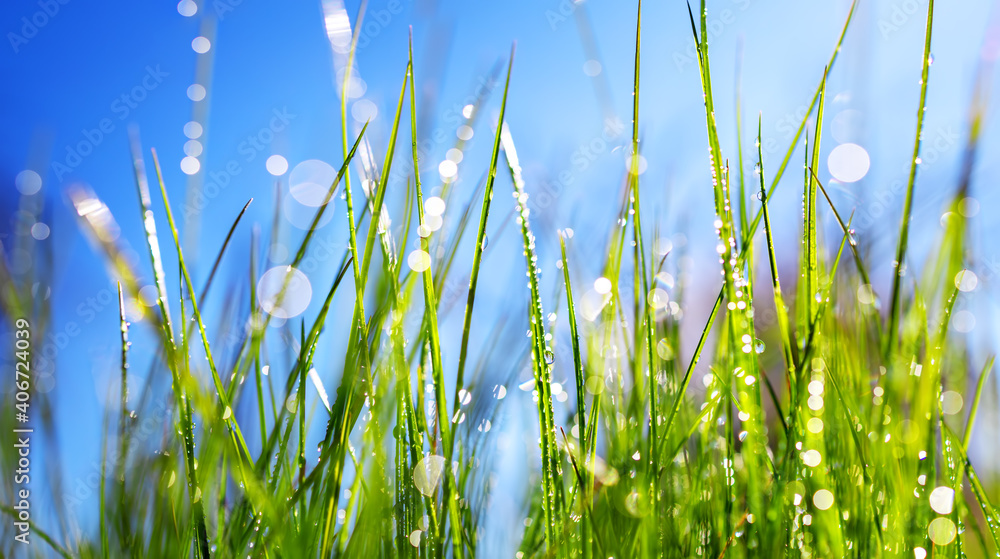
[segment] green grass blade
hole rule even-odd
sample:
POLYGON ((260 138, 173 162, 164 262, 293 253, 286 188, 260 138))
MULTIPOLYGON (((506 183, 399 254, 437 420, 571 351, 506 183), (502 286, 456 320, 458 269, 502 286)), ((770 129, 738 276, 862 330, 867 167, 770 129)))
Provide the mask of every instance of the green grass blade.
POLYGON ((889 358, 896 345, 902 293, 900 293, 902 276, 905 269, 905 260, 907 249, 913 195, 920 155, 926 106, 929 70, 931 63, 931 44, 933 21, 934 0, 929 0, 928 4, 920 86, 920 94, 917 115, 916 132, 901 220, 899 239, 893 265, 893 279, 889 318, 888 335, 884 351, 885 359, 889 358))
POLYGON ((567 302, 567 312, 574 363, 574 373, 576 388, 578 430, 580 434, 579 441, 579 454, 583 461, 583 471, 577 468, 574 460, 574 469, 577 474, 580 498, 584 505, 585 517, 582 522, 581 546, 582 558, 587 559, 591 556, 591 530, 592 516, 590 511, 591 489, 593 485, 593 475, 590 460, 587 415, 585 393, 585 374, 580 347, 579 336, 575 305, 566 250, 565 235, 560 234, 561 259, 567 302))
POLYGON ((498 121, 497 126, 501 134, 501 142, 517 200, 515 210, 518 214, 530 291, 528 314, 531 345, 531 360, 536 389, 539 418, 540 444, 542 463, 543 508, 546 525, 545 539, 547 551, 558 556, 564 540, 563 522, 565 518, 565 500, 563 490, 562 463, 557 441, 553 405, 551 372, 554 356, 549 346, 544 326, 545 316, 542 307, 539 285, 540 273, 537 264, 535 237, 530 228, 529 221, 528 195, 525 191, 519 160, 511 134, 504 121, 498 121))
POLYGON ((768 198, 764 177, 761 134, 761 116, 758 120, 757 149, 758 163, 757 163, 760 185, 759 197, 762 205, 761 210, 763 216, 765 236, 772 279, 772 287, 782 348, 786 366, 786 381, 790 384, 796 381, 797 349, 793 341, 789 324, 787 307, 784 302, 779 278, 768 206, 768 198))
POLYGON ((994 356, 990 356, 980 373, 973 401, 971 405, 969 415, 964 433, 962 439, 962 447, 968 450, 981 399, 986 383, 994 363, 994 356))
MULTIPOLYGON (((449 415, 447 403, 437 315, 437 303, 428 236, 421 234, 420 239, 421 248, 429 263, 422 272, 424 301, 425 305, 425 321, 430 344, 436 404, 440 418, 439 423, 445 454, 445 464, 451 464, 454 456, 454 440, 451 425, 461 405, 457 392, 454 401, 454 410, 449 415)), ((409 82, 411 127, 411 142, 418 222, 422 232, 427 227, 419 167, 413 59, 412 34, 411 30, 409 45, 409 82)), ((464 551, 458 506, 458 491, 450 468, 446 468, 445 477, 443 484, 443 497, 445 506, 449 513, 453 553, 456 558, 464 558, 464 551)))
POLYGON ((482 258, 486 240, 486 228, 492 200, 501 144, 502 125, 504 121, 512 67, 516 45, 511 48, 501 105, 497 129, 495 134, 492 152, 483 199, 477 232, 469 283, 469 287, 463 321, 462 334, 456 378, 456 391, 464 387, 464 377, 466 362, 468 354, 468 346, 472 323, 472 316, 482 258))

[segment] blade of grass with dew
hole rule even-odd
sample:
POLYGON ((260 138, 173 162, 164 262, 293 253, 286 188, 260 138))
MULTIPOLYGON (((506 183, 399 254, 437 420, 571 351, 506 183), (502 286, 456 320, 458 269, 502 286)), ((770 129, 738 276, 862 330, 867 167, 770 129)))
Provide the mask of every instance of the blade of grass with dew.
POLYGON ((993 367, 995 356, 990 356, 980 373, 973 401, 970 410, 965 430, 962 439, 962 447, 967 450, 972 436, 974 424, 977 417, 980 401, 989 375, 993 367))
POLYGON ((220 415, 224 415, 229 411, 229 417, 225 420, 233 438, 234 445, 242 453, 241 458, 252 464, 254 460, 247 447, 238 423, 232 415, 230 404, 226 395, 227 393, 219 377, 197 301, 197 297, 189 274, 185 265, 180 245, 179 235, 176 228, 157 156, 154 149, 153 154, 154 165, 169 224, 175 243, 175 247, 178 252, 178 263, 188 292, 191 298, 192 312, 196 322, 212 376, 220 401, 220 415))
POLYGON ((153 212, 151 208, 151 200, 144 160, 138 134, 133 128, 130 134, 130 144, 132 152, 134 174, 138 193, 148 252, 153 270, 158 297, 157 302, 161 315, 162 327, 166 338, 165 342, 174 345, 174 334, 169 310, 165 276, 153 212))
MULTIPOLYGON (((167 217, 177 252, 179 269, 191 301, 192 313, 197 325, 218 398, 217 413, 226 426, 238 458, 237 462, 240 478, 246 488, 250 488, 251 481, 244 469, 245 464, 253 465, 253 458, 247 446, 240 427, 235 417, 225 388, 220 379, 197 301, 197 296, 185 264, 178 231, 176 227, 158 159, 154 149, 152 155, 155 169, 167 217)), ((207 535, 202 543, 203 553, 207 553, 207 535)))
POLYGON ((805 262, 800 264, 805 286, 805 299, 807 306, 801 305, 801 297, 799 307, 804 307, 806 319, 805 323, 811 322, 816 315, 819 304, 819 266, 817 232, 817 183, 809 169, 816 169, 819 162, 825 104, 828 69, 824 69, 813 137, 811 158, 805 167, 805 184, 804 205, 805 209, 804 242, 805 262))
POLYGON ((797 362, 796 347, 793 340, 789 323, 787 306, 785 305, 778 274, 778 269, 768 207, 768 197, 765 185, 763 166, 761 125, 762 117, 758 118, 758 130, 756 146, 758 159, 757 166, 760 184, 759 198, 761 202, 761 210, 763 217, 765 236, 768 253, 772 283, 773 295, 786 369, 785 379, 788 389, 792 390, 793 383, 797 382, 796 373, 797 362))
POLYGON ((390 135, 389 143, 375 200, 371 210, 371 218, 363 255, 359 258, 351 189, 345 181, 350 244, 355 284, 355 305, 350 340, 360 348, 361 370, 361 383, 354 385, 356 372, 352 366, 352 352, 348 351, 345 356, 345 372, 324 441, 335 450, 332 460, 327 461, 328 477, 324 498, 327 503, 321 541, 321 555, 325 557, 329 553, 336 506, 339 499, 345 448, 350 430, 360 410, 356 395, 358 390, 370 390, 372 361, 369 352, 369 333, 364 303, 366 281, 377 230, 380 226, 383 206, 406 90, 409 68, 407 64, 390 135), (352 331, 357 328, 357 335, 352 331))
POLYGON ((578 480, 578 492, 584 517, 581 522, 581 554, 584 559, 590 559, 592 550, 590 502, 592 498, 593 476, 590 466, 590 448, 585 395, 585 375, 580 347, 576 312, 566 250, 565 235, 560 233, 561 258, 567 302, 567 312, 571 343, 573 354, 577 404, 577 415, 580 455, 583 461, 583 474, 573 463, 578 480))
MULTIPOLYGON (((731 178, 728 163, 724 165, 718 134, 712 90, 711 67, 709 56, 707 12, 704 0, 700 4, 700 35, 689 3, 688 10, 697 52, 704 100, 716 216, 715 227, 719 242, 718 251, 721 260, 727 309, 729 341, 726 364, 734 377, 739 377, 737 398, 746 410, 744 422, 748 424, 741 454, 748 472, 747 500, 751 507, 751 513, 761 516, 763 501, 759 459, 764 443, 762 425, 762 402, 759 382, 755 382, 756 374, 755 334, 752 320, 747 311, 752 309, 749 275, 742 270, 742 263, 747 253, 741 254, 736 244, 736 231, 730 195, 731 178)), ((727 535, 730 531, 728 513, 725 518, 727 535)), ((732 428, 732 418, 728 418, 727 431, 732 428)))
MULTIPOLYGON (((409 83, 411 126, 411 146, 420 242, 422 254, 427 260, 422 271, 424 301, 425 307, 425 320, 430 346, 436 404, 439 413, 447 413, 448 407, 445 386, 437 312, 437 302, 432 267, 433 260, 430 256, 428 238, 424 233, 427 229, 419 166, 417 132, 412 40, 412 27, 409 39, 409 66, 408 71, 409 83)), ((457 559, 465 556, 459 516, 458 487, 452 487, 456 484, 450 467, 446 467, 443 482, 443 497, 444 505, 449 515, 453 554, 457 559)), ((451 464, 454 456, 454 444, 451 415, 457 414, 461 404, 457 393, 453 412, 439 421, 445 454, 445 465, 451 464)))
POLYGON ((952 448, 964 465, 965 473, 969 480, 973 494, 980 506, 995 545, 996 549, 1000 550, 1000 515, 991 501, 963 446, 958 443, 958 436, 946 424, 942 424, 942 435, 953 441, 952 448))
POLYGON ((507 71, 499 116, 498 126, 495 134, 477 233, 469 282, 469 287, 464 314, 456 378, 456 401, 458 391, 464 387, 464 377, 466 362, 468 355, 468 346, 472 323, 472 316, 483 252, 485 248, 487 223, 492 200, 501 143, 502 125, 504 121, 512 67, 516 45, 512 45, 507 71))
MULTIPOLYGON (((119 483, 118 488, 118 498, 123 500, 126 492, 126 462, 129 450, 128 442, 130 435, 128 426, 131 421, 128 408, 128 384, 127 380, 129 367, 128 358, 128 351, 130 344, 128 337, 129 325, 127 320, 121 283, 119 281, 117 285, 119 308, 121 350, 120 403, 120 410, 118 424, 118 452, 116 460, 118 467, 115 475, 119 483)), ((120 543, 122 549, 128 549, 127 541, 120 543)), ((129 525, 123 527, 123 533, 129 533, 129 525)))
MULTIPOLYGON (((649 424, 648 465, 648 475, 650 479, 649 493, 652 502, 654 531, 659 529, 660 521, 658 477, 660 473, 658 443, 658 423, 660 419, 657 394, 659 388, 656 352, 654 311, 649 303, 650 294, 646 255, 642 235, 639 178, 640 155, 639 150, 639 102, 641 39, 641 0, 637 4, 633 92, 633 114, 629 176, 633 230, 633 240, 638 258, 635 275, 642 278, 636 282, 642 288, 635 296, 642 302, 636 306, 642 308, 642 316, 635 316, 635 327, 637 331, 643 323, 644 328, 648 374, 649 424)), ((652 541, 646 544, 651 546, 654 553, 659 553, 661 538, 657 535, 652 541)), ((644 376, 641 366, 636 366, 635 375, 637 386, 641 386, 644 376)), ((639 347, 635 347, 636 361, 641 361, 638 357, 639 347)))
POLYGON ((179 355, 186 354, 183 348, 176 347, 173 329, 167 304, 168 300, 160 250, 155 225, 144 164, 137 137, 133 137, 133 163, 148 248, 158 293, 158 304, 161 315, 157 321, 162 334, 166 361, 172 376, 172 383, 175 395, 178 399, 178 406, 184 450, 188 490, 192 505, 199 546, 199 553, 203 559, 209 556, 208 536, 204 516, 203 505, 197 497, 201 492, 194 466, 194 429, 191 405, 187 395, 186 381, 179 364, 179 355))
POLYGON ((546 520, 546 551, 559 557, 562 543, 565 500, 563 492, 561 460, 556 437, 552 399, 551 367, 554 356, 548 344, 544 328, 544 317, 539 290, 539 274, 534 234, 530 231, 529 220, 528 196, 524 189, 524 183, 518 158, 511 134, 505 122, 501 120, 497 124, 505 157, 517 198, 515 210, 518 214, 529 281, 530 300, 529 305, 529 317, 532 351, 532 365, 538 397, 539 427, 541 438, 543 500, 546 520))
POLYGON ((888 361, 896 343, 901 301, 901 281, 905 266, 912 202, 922 141, 924 120, 926 111, 927 87, 931 57, 931 43, 933 23, 934 0, 929 0, 928 4, 920 86, 920 94, 917 115, 916 132, 900 226, 900 234, 893 264, 893 278, 889 316, 888 334, 884 351, 884 357, 888 361))
MULTIPOLYGON (((679 410, 685 394, 690 383, 691 374, 699 361, 704 344, 725 298, 724 287, 722 287, 704 328, 695 351, 690 360, 685 375, 682 379, 675 401, 666 419, 663 437, 668 435, 674 418, 679 410)), ((768 191, 768 196, 772 195, 785 170, 805 126, 809 116, 819 97, 822 83, 817 88, 807 110, 790 142, 789 146, 768 191)), ((857 4, 857 0, 853 0, 847 17, 827 66, 832 69, 837 58, 853 18, 857 4)), ((746 247, 754 234, 762 215, 759 210, 750 224, 750 228, 740 245, 746 247)), ((694 19, 688 5, 692 28, 694 31, 694 19)))
POLYGON ((213 263, 210 273, 199 295, 199 299, 203 304, 207 296, 220 265, 223 257, 237 227, 249 206, 254 201, 251 197, 240 211, 230 227, 213 263))
MULTIPOLYGON (((789 146, 769 187, 768 196, 772 196, 789 163, 801 137, 810 116, 818 101, 825 86, 825 76, 833 69, 848 31, 853 20, 858 0, 852 0, 849 11, 834 49, 825 67, 824 75, 819 83, 794 135, 790 141, 789 146)), ((759 209, 751 222, 748 234, 744 236, 743 242, 741 246, 745 246, 754 235, 762 215, 759 209)))

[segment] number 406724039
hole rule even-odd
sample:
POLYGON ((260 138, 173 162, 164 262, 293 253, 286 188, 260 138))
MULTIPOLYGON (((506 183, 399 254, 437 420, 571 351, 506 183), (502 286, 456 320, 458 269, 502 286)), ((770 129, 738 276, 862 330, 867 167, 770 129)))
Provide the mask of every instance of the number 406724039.
POLYGON ((15 321, 15 363, 16 407, 20 413, 27 413, 30 385, 29 377, 30 367, 30 323, 24 318, 15 321))

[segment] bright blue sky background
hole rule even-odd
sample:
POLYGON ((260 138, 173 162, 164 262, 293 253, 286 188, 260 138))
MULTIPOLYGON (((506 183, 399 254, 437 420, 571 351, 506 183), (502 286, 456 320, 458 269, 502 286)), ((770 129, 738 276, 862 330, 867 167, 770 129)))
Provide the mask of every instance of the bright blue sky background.
MULTIPOLYGON (((8 42, 0 46, 0 146, 0 233, 8 233, 18 197, 13 178, 25 168, 42 174, 50 245, 56 257, 52 293, 56 333, 73 321, 84 328, 60 351, 54 386, 67 484, 90 472, 99 456, 103 393, 117 366, 117 305, 99 303, 89 315, 79 305, 114 286, 99 255, 80 233, 64 192, 70 183, 85 182, 110 207, 131 247, 145 253, 128 148, 127 125, 139 124, 144 147, 158 149, 176 214, 183 203, 186 179, 179 166, 192 104, 184 92, 194 82, 196 55, 191 46, 204 16, 214 11, 209 2, 193 17, 182 17, 174 2, 66 2, 26 43, 10 37, 43 8, 36 1, 5 2, 0 23, 8 42), (59 178, 52 162, 66 162, 67 148, 79 144, 105 118, 114 126, 74 170, 59 178), (115 100, 142 83, 150 67, 164 73, 163 80, 126 114, 115 100)), ((435 99, 435 115, 463 105, 496 61, 505 61, 513 39, 517 47, 507 116, 531 193, 566 170, 573 180, 552 205, 533 214, 544 270, 554 276, 556 228, 573 227, 580 280, 586 285, 596 277, 604 235, 613 218, 625 156, 611 142, 582 171, 573 163, 602 131, 602 107, 583 65, 587 61, 570 0, 488 2, 401 0, 402 13, 390 14, 386 0, 371 0, 358 63, 367 88, 364 96, 379 108, 369 133, 377 150, 383 150, 406 62, 407 25, 414 25, 419 104, 435 99)), ((339 105, 320 1, 272 2, 246 0, 218 17, 208 138, 201 166, 217 173, 236 160, 241 172, 205 207, 195 285, 200 285, 232 219, 250 196, 256 198, 233 244, 215 295, 244 278, 251 222, 268 229, 273 209, 273 181, 263 163, 272 152, 285 156, 291 166, 308 158, 341 164, 339 105), (250 162, 239 144, 268 125, 275 109, 294 115, 288 128, 250 162)), ((888 194, 894 181, 905 180, 912 145, 926 7, 924 0, 862 1, 838 63, 829 78, 828 117, 855 123, 824 134, 824 155, 842 140, 859 143, 872 155, 872 169, 862 181, 844 187, 836 202, 847 209, 884 198, 892 209, 872 217, 860 236, 870 249, 878 289, 884 292, 902 197, 888 194)), ((686 7, 682 1, 650 2, 644 10, 641 131, 648 168, 643 177, 645 223, 667 237, 683 232, 694 260, 687 324, 700 324, 715 290, 711 194, 702 102, 686 7)), ((782 148, 764 156, 769 180, 791 136, 790 125, 808 103, 845 18, 849 1, 717 0, 709 2, 714 88, 724 149, 735 166, 733 99, 737 43, 743 38, 744 151, 750 154, 755 116, 763 111, 765 140, 774 138, 782 148)), ((942 153, 922 169, 914 207, 914 251, 918 256, 936 234, 943 200, 953 187, 966 134, 965 117, 979 58, 993 13, 989 1, 938 2, 926 130, 942 153)), ((629 125, 635 13, 630 3, 593 0, 585 4, 611 96, 610 113, 629 125)), ((486 318, 504 310, 522 282, 523 259, 509 230, 488 258, 476 313, 486 318)), ((990 239, 998 197, 987 178, 996 176, 998 138, 988 120, 972 192, 983 208, 972 224, 980 239, 990 239)), ((466 199, 487 166, 492 122, 500 102, 497 90, 484 113, 460 171, 460 199, 466 199)), ((786 266, 794 263, 800 204, 797 171, 790 174, 773 202, 786 266)), ((996 340, 986 337, 995 311, 988 281, 1000 268, 1000 257, 986 240, 973 267, 981 279, 974 335, 987 351, 996 340)), ((424 164, 426 185, 439 184, 435 168, 454 138, 454 126, 440 120, 422 123, 449 135, 424 164)), ((346 242, 343 204, 337 199, 332 220, 320 233, 339 248, 346 242)), ((315 294, 326 292, 340 254, 310 277, 315 294)), ((134 372, 144 378, 142 344, 151 340, 138 326, 134 372)), ((461 319, 456 311, 444 322, 447 354, 461 319)), ((507 195, 498 197, 492 232, 512 205, 507 195)), ((168 244, 165 215, 157 208, 162 243, 168 244)), ((80 506, 85 520, 98 503, 94 498, 80 506)), ((208 305, 209 323, 218 321, 220 305, 208 305)), ((485 328, 473 333, 475 345, 485 343, 485 328)), ((530 398, 505 402, 505 406, 530 406, 530 398)), ((168 265, 167 278, 176 289, 176 268, 168 265)), ((306 316, 313 316, 322 299, 317 295, 306 316)), ((149 278, 148 260, 142 257, 138 268, 149 278)), ((352 0, 346 8, 353 21, 358 5, 352 0)), ((507 194, 511 185, 501 182, 497 193, 507 194)), ((337 380, 326 377, 331 394, 337 380)))

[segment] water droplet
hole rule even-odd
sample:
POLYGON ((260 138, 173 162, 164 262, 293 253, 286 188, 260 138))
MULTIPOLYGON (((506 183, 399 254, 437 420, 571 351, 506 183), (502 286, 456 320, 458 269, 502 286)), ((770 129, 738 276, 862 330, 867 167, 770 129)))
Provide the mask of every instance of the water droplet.
POLYGON ((664 338, 657 343, 656 350, 659 357, 665 361, 673 360, 675 355, 672 347, 668 340, 664 338))
POLYGON ((414 468, 413 479, 415 487, 425 496, 432 496, 440 480, 441 475, 445 467, 445 457, 434 455, 429 455, 418 462, 414 468))
POLYGON ((758 339, 757 339, 754 346, 754 349, 757 354, 762 354, 765 350, 765 344, 762 340, 758 339))
POLYGON ((930 507, 939 514, 944 515, 948 515, 952 513, 954 502, 955 490, 950 487, 944 486, 939 486, 932 491, 929 496, 930 507))

